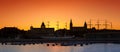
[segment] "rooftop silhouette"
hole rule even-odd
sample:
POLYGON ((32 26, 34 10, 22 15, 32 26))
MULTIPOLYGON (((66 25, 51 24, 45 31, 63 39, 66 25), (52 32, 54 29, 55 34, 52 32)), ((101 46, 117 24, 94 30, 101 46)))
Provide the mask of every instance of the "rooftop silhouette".
POLYGON ((59 29, 55 31, 54 28, 46 28, 46 26, 44 22, 42 22, 40 27, 39 28, 35 28, 32 26, 31 25, 30 30, 27 31, 21 30, 16 27, 5 27, 1 29, 0 30, 0 40, 5 40, 10 39, 14 40, 12 39, 17 40, 25 39, 29 40, 34 39, 47 40, 45 41, 50 40, 65 40, 69 39, 78 40, 97 40, 95 41, 102 40, 100 41, 108 40, 106 41, 110 40, 108 41, 113 40, 120 40, 120 30, 106 29, 97 29, 93 27, 94 28, 88 28, 88 25, 85 21, 83 26, 79 26, 77 27, 73 26, 73 24, 72 20, 70 20, 69 29, 59 29))

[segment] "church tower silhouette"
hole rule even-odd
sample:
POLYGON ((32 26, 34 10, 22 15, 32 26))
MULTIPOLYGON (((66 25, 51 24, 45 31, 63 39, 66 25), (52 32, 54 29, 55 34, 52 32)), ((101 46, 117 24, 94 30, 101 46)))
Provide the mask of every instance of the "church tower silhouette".
POLYGON ((70 19, 70 20, 70 29, 71 31, 73 26, 72 19, 70 19))
POLYGON ((44 22, 42 22, 41 27, 41 28, 45 28, 45 26, 44 22))
POLYGON ((86 30, 87 28, 87 24, 85 20, 84 27, 86 30))

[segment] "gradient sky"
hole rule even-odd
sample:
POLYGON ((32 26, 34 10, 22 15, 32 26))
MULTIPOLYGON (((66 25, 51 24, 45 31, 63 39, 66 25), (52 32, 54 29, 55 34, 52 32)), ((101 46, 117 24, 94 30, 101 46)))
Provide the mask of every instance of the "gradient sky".
MULTIPOLYGON (((65 27, 65 23, 67 23, 67 27, 69 30, 68 26, 69 28, 69 23, 70 19, 72 19, 74 24, 74 26, 83 26, 84 22, 89 22, 90 18, 92 20, 93 24, 97 24, 96 23, 96 22, 99 18, 101 24, 104 24, 104 20, 107 20, 109 24, 110 23, 112 22, 113 24, 113 28, 116 29, 120 29, 120 1, 116 0, 0 0, 0 28, 7 27, 5 26, 10 27, 19 27, 17 28, 28 30, 31 25, 34 27, 40 27, 42 21, 44 21, 47 26, 47 22, 50 21, 50 27, 52 27, 56 28, 57 21, 59 21, 59 26, 60 24, 59 28, 63 28, 65 27)), ((101 25, 102 28, 105 26, 101 25)), ((110 24, 108 27, 110 28, 110 24)), ((95 25, 93 26, 97 27, 95 25)))

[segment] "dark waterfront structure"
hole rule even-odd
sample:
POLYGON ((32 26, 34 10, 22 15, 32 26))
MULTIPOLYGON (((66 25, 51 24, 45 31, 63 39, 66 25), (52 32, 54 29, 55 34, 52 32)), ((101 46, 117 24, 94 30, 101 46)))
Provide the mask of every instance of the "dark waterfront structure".
POLYGON ((0 30, 0 39, 16 39, 23 38, 23 37, 26 32, 27 31, 21 30, 17 29, 19 28, 13 27, 5 27, 1 29, 0 30))
POLYGON ((27 37, 25 38, 33 38, 37 39, 41 37, 42 36, 50 36, 54 35, 54 28, 46 28, 45 23, 44 25, 44 21, 43 23, 42 21, 41 28, 35 28, 32 26, 29 28, 31 29, 26 32, 27 37))
POLYGON ((87 29, 87 23, 85 22, 83 27, 74 27, 71 19, 70 22, 70 31, 77 32, 86 31, 87 29))
POLYGON ((69 30, 65 29, 59 29, 55 31, 54 28, 46 28, 46 26, 44 22, 43 21, 40 27, 41 28, 35 28, 32 26, 31 25, 30 30, 27 31, 21 30, 15 27, 5 27, 1 29, 0 30, 0 42, 3 43, 10 42, 14 43, 18 42, 17 43, 19 42, 21 44, 27 44, 31 43, 29 44, 33 43, 31 44, 40 43, 60 43, 64 45, 66 43, 77 44, 81 44, 96 43, 120 43, 120 30, 112 30, 104 29, 98 30, 94 28, 90 29, 87 27, 87 23, 85 22, 83 26, 84 27, 74 27, 73 24, 72 20, 70 20, 70 28, 69 30))
POLYGON ((83 27, 74 27, 71 19, 70 21, 70 32, 71 34, 77 36, 75 37, 83 38, 83 34, 87 33, 87 23, 85 22, 83 27))

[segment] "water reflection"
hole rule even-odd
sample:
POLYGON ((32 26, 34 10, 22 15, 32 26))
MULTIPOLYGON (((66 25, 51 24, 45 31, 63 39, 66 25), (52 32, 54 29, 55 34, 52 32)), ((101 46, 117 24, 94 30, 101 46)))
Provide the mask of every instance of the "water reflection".
POLYGON ((62 46, 58 45, 56 46, 52 46, 52 44, 49 45, 51 46, 47 46, 46 44, 37 44, 33 45, 24 45, 26 46, 22 45, 0 45, 0 52, 119 52, 120 50, 120 45, 118 44, 95 44, 87 45, 79 46, 81 45, 73 46, 62 46))

